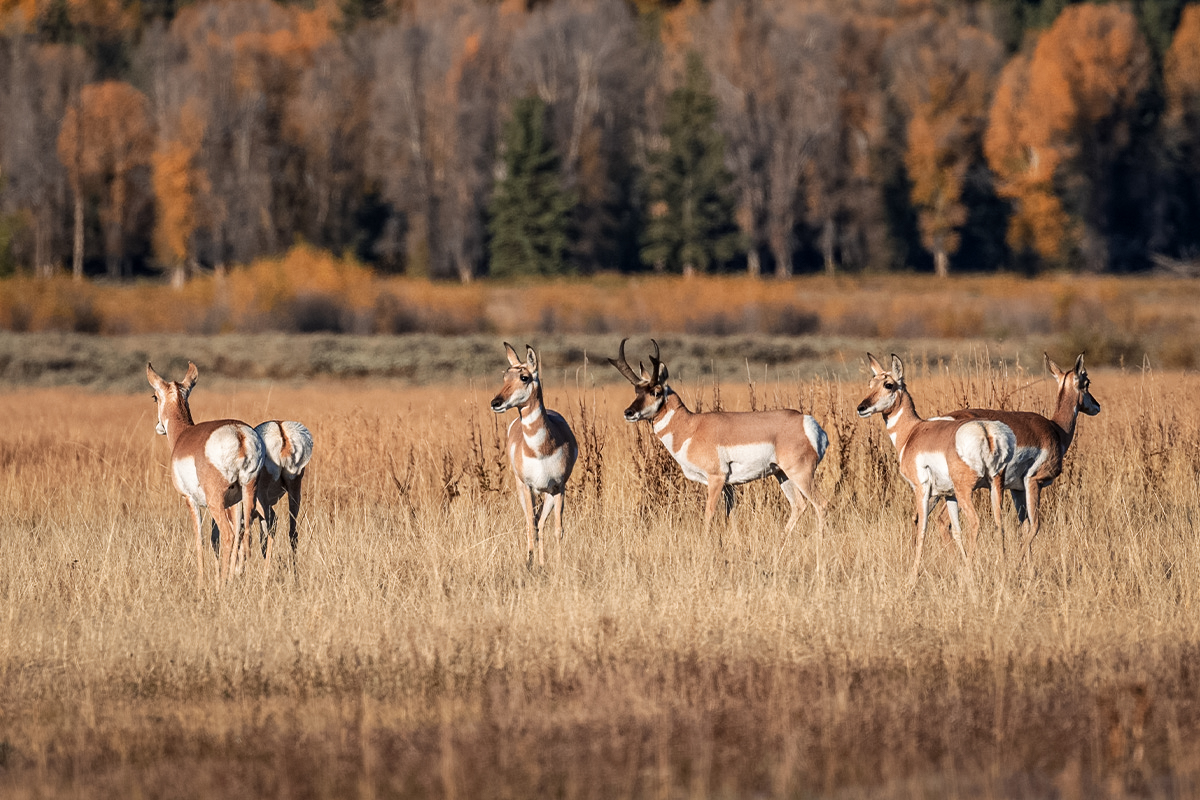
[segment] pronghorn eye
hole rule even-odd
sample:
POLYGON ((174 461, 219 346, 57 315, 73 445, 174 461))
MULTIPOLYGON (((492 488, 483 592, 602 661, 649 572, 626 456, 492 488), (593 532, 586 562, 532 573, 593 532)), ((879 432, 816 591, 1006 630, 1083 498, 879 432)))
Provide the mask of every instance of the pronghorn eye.
POLYGON ((530 375, 526 374, 521 374, 521 381, 526 384, 530 383, 532 379, 530 375))
POLYGON ((884 388, 889 391, 894 391, 896 388, 896 384, 892 382, 884 382, 884 388))

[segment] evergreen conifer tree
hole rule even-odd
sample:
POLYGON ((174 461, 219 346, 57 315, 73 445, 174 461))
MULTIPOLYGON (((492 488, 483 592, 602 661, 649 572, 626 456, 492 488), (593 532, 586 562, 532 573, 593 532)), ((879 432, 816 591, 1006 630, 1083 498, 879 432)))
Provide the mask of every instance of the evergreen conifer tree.
POLYGON ((730 189, 732 178, 724 164, 725 142, 716 125, 717 103, 711 92, 707 73, 699 54, 689 53, 684 84, 669 94, 662 133, 666 148, 649 153, 649 171, 646 177, 647 221, 643 236, 642 259, 657 270, 688 273, 713 271, 743 251, 742 238, 734 222, 734 210, 730 189))
POLYGON ((493 276, 538 275, 562 274, 569 271, 567 257, 570 244, 570 220, 575 198, 562 186, 559 158, 553 147, 547 128, 545 103, 538 96, 527 96, 516 101, 512 116, 503 129, 503 175, 497 182, 489 209, 490 271, 493 276))

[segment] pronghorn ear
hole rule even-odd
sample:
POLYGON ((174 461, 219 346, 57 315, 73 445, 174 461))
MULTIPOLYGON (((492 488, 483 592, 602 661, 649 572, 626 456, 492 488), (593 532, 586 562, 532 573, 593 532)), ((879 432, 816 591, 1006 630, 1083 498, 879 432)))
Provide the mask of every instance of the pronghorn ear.
POLYGON ((659 370, 659 383, 664 384, 668 379, 669 375, 667 365, 664 363, 660 363, 659 370))
POLYGON ((903 364, 900 358, 896 354, 892 354, 891 357, 892 369, 892 373, 894 377, 898 382, 903 383, 903 364))
POLYGON ((189 360, 187 371, 181 385, 185 392, 190 392, 194 386, 198 379, 198 369, 194 363, 189 360))
POLYGON ((507 358, 511 366, 519 366, 521 362, 514 348, 508 343, 504 341, 504 346, 507 358))
POLYGON ((651 376, 647 372, 644 367, 644 363, 639 361, 639 372, 641 380, 646 383, 650 383, 651 376))
POLYGON ((881 364, 878 361, 872 354, 867 352, 869 365, 875 377, 885 371, 881 364))
POLYGON ((163 379, 159 376, 153 368, 151 363, 147 362, 146 373, 149 384, 156 390, 160 389, 164 383, 163 379))
POLYGON ((1077 374, 1084 373, 1084 363, 1083 365, 1084 354, 1080 353, 1075 363, 1074 370, 1077 374))
POLYGON ((527 352, 526 365, 530 372, 537 374, 538 372, 538 356, 532 347, 527 344, 526 346, 527 352))
POLYGON ((1064 374, 1063 370, 1048 356, 1048 353, 1044 353, 1045 363, 1047 368, 1056 379, 1060 379, 1064 374))

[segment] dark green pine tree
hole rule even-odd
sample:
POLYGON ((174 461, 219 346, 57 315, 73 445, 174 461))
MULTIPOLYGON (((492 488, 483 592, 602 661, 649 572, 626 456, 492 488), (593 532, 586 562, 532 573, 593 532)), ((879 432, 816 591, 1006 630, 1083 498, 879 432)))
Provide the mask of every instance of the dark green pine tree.
POLYGON ((490 273, 494 276, 543 275, 563 274, 570 271, 567 257, 570 244, 571 213, 575 203, 574 197, 562 185, 559 160, 548 135, 545 103, 538 96, 527 96, 516 101, 511 119, 504 126, 502 137, 503 176, 497 182, 489 207, 490 273))
POLYGON ((744 251, 743 241, 734 221, 734 209, 730 190, 732 178, 724 164, 725 142, 716 125, 717 102, 711 92, 708 75, 698 54, 689 53, 684 84, 669 94, 662 133, 666 149, 650 152, 646 177, 647 223, 643 233, 641 254, 643 261, 658 270, 688 273, 714 270, 744 251))

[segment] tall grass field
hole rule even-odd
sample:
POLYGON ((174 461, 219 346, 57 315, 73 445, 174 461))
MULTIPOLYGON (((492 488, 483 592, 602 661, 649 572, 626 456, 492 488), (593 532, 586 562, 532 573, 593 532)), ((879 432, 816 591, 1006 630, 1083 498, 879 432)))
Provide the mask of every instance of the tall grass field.
MULTIPOLYGON (((1091 367, 1100 416, 1081 418, 1063 474, 1047 494, 1031 570, 1018 569, 1016 518, 1007 500, 1003 532, 990 523, 983 491, 975 498, 984 520, 970 589, 954 545, 932 532, 916 588, 905 588, 911 559, 913 500, 879 420, 856 417, 869 372, 852 363, 846 377, 688 379, 674 385, 692 409, 794 407, 816 415, 831 438, 817 485, 830 502, 825 533, 818 537, 811 509, 785 538, 786 503, 773 480, 740 487, 733 516, 702 535, 703 489, 686 481, 646 425, 623 422, 630 386, 545 361, 546 404, 565 414, 582 450, 567 492, 564 539, 547 542, 547 566, 526 568, 523 520, 500 444, 509 420, 487 410, 504 363, 498 340, 493 378, 413 387, 379 380, 207 382, 204 363, 190 404, 195 418, 298 419, 310 428, 317 444, 306 480, 295 575, 280 558, 263 583, 259 558, 219 593, 208 563, 208 589, 196 590, 191 518, 169 479, 167 440, 156 435, 151 392, 26 388, 0 391, 0 792, 3 797, 596 798, 1184 797, 1200 793, 1200 417, 1195 413, 1200 377, 1186 372, 1091 367)), ((971 402, 1049 412, 1055 386, 1043 373, 967 357, 937 365, 903 352, 916 408, 928 417, 971 402)), ((155 363, 169 380, 183 372, 155 363)), ((1077 353, 1051 353, 1065 366, 1077 353)))

